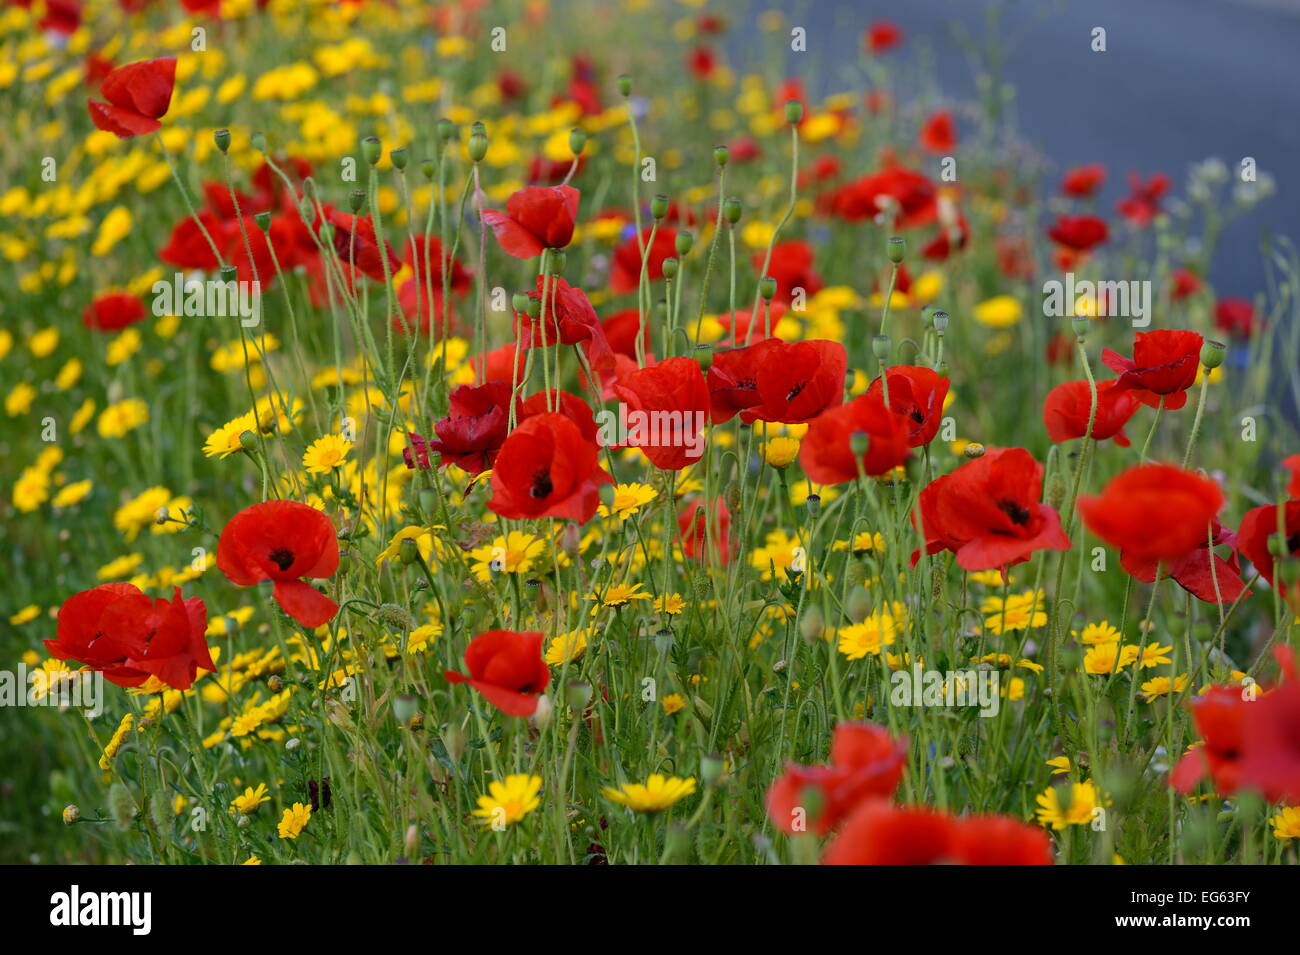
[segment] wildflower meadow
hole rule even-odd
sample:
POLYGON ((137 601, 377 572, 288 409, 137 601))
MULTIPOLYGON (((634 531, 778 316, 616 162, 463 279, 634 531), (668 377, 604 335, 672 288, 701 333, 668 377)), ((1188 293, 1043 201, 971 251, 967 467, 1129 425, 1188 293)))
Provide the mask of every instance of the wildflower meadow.
MULTIPOLYGON (((827 58, 795 5, 665 0, 12 0, 0 8, 0 538, 0 862, 100 864, 1289 865, 1300 847, 1300 253, 1287 237, 1240 226, 1277 197, 1290 157, 1188 155, 1178 168, 1124 169, 1096 161, 1089 132, 1068 164, 1046 162, 1018 127, 996 64, 1017 53, 995 30, 973 48, 974 96, 945 93, 899 5, 841 4, 835 29, 853 32, 852 57, 827 58), (1226 241, 1258 250, 1261 280, 1248 290, 1217 288, 1215 258, 1226 241)), ((1101 27, 1070 42, 1105 56, 1101 27)))

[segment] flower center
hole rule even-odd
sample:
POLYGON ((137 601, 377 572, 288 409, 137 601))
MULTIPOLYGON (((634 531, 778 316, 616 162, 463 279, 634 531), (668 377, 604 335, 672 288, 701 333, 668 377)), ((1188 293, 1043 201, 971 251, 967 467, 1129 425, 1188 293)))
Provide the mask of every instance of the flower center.
POLYGON ((541 499, 550 496, 553 490, 553 484, 548 469, 541 469, 534 476, 530 491, 530 495, 536 499, 541 499))
POLYGON ((289 550, 285 548, 278 548, 269 553, 269 560, 277 565, 281 571, 286 571, 293 563, 295 559, 294 554, 289 550))
POLYGON ((997 507, 1006 514, 1015 524, 1023 526, 1028 523, 1030 516, 1029 510, 1015 501, 1007 499, 997 501, 997 507))

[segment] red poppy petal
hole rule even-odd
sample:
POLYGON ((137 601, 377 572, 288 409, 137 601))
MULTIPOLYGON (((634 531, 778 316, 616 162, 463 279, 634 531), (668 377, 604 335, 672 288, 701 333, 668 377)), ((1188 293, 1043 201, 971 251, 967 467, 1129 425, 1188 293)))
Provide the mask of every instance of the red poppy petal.
POLYGON ((284 611, 299 623, 308 628, 319 627, 330 621, 337 614, 339 607, 334 601, 301 580, 277 581, 274 587, 274 597, 284 611))

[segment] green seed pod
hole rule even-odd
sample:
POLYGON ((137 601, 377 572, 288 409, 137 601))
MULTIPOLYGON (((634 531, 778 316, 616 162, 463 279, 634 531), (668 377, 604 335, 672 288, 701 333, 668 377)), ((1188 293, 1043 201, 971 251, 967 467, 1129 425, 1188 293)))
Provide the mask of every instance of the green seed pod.
POLYGON ((1223 363, 1226 353, 1226 346, 1219 341, 1205 340, 1200 353, 1200 362, 1207 369, 1215 369, 1223 363))
POLYGON ((436 174, 436 164, 433 159, 422 159, 419 165, 421 173, 427 181, 432 181, 436 174))
POLYGON ((264 155, 267 150, 267 141, 264 133, 259 131, 253 133, 250 138, 250 142, 255 150, 264 155))
POLYGON ((390 160, 394 168, 401 172, 406 169, 409 159, 407 147, 399 147, 390 151, 390 160))
POLYGON ((214 132, 213 136, 215 145, 223 154, 227 154, 231 141, 231 134, 229 129, 219 129, 214 132))
POLYGON ((742 202, 736 197, 732 196, 725 199, 723 205, 723 210, 724 216, 728 223, 734 226, 738 223, 741 217, 743 209, 742 202))
POLYGON ((454 136, 456 131, 454 123, 449 119, 444 117, 439 119, 436 124, 436 129, 439 140, 444 143, 450 141, 454 136))
POLYGON ((619 94, 625 98, 630 96, 632 85, 632 79, 630 75, 626 74, 622 74, 617 77, 617 87, 619 94))
POLYGON ((1090 319, 1085 315, 1076 315, 1071 318, 1071 326, 1077 340, 1081 342, 1086 340, 1090 327, 1090 319))
POLYGON ((936 334, 942 337, 946 332, 949 322, 949 315, 946 311, 936 310, 931 315, 931 323, 936 334))
POLYGON ((348 201, 349 207, 354 214, 359 213, 364 206, 366 201, 366 194, 363 190, 355 189, 349 193, 348 201))
POLYGON ((598 496, 600 500, 607 508, 612 507, 615 502, 616 494, 614 486, 607 483, 599 486, 598 491, 598 496))
POLYGON ((378 164, 381 160, 383 151, 381 141, 376 137, 370 136, 364 138, 361 142, 362 153, 364 158, 369 165, 374 166, 378 164))
POLYGON ((584 151, 587 140, 587 135, 585 131, 575 126, 570 132, 569 141, 570 150, 575 158, 581 156, 584 151))
POLYGON ((237 278, 237 268, 233 265, 225 265, 220 267, 219 272, 220 280, 224 283, 234 282, 237 278))
POLYGON ((899 236, 890 236, 887 241, 887 254, 889 261, 895 264, 900 264, 904 259, 906 248, 906 244, 905 239, 899 236))
POLYGON ((669 257, 664 259, 662 267, 663 273, 665 278, 670 280, 676 278, 679 268, 679 260, 674 257, 669 257))
POLYGON ((786 100, 784 108, 785 117, 787 121, 793 124, 799 123, 803 117, 803 104, 797 100, 786 100))
POLYGON ((850 436, 850 448, 855 457, 860 458, 866 455, 870 448, 870 435, 862 431, 855 431, 850 436))
POLYGON ((679 257, 684 257, 689 254, 693 247, 694 241, 694 237, 692 233, 685 231, 680 231, 676 233, 675 243, 675 247, 679 257))
POLYGON ((489 142, 484 123, 476 122, 471 128, 471 133, 467 148, 468 154, 472 162, 477 163, 481 162, 484 158, 488 149, 489 142))
POLYGON ((529 296, 525 293, 516 293, 512 295, 511 302, 513 308, 515 312, 523 313, 527 311, 529 304, 529 296))
POLYGON ((255 223, 261 232, 268 233, 271 222, 271 216, 269 212, 263 211, 254 214, 255 223))
POLYGON ((719 145, 714 148, 713 153, 713 157, 716 164, 720 167, 725 167, 729 159, 729 148, 725 145, 719 145))
POLYGON ((889 358, 891 350, 891 338, 887 335, 881 334, 873 337, 872 342, 872 351, 874 356, 879 360, 883 362, 889 358))
POLYGON ((657 221, 662 220, 667 213, 669 206, 669 198, 665 195, 657 194, 651 199, 650 206, 650 211, 653 218, 657 221))
POLYGON ((770 303, 777 291, 777 283, 776 279, 770 276, 765 276, 760 280, 759 287, 760 295, 765 301, 770 303))

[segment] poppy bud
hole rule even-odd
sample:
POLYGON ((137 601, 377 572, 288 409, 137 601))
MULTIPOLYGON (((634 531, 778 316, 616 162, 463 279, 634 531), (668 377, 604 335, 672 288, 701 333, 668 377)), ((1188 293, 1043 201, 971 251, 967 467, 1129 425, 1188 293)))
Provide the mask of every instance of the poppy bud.
POLYGON ((986 451, 982 444, 971 442, 966 445, 963 451, 964 456, 969 459, 976 459, 982 457, 986 451))
POLYGON ((231 134, 229 129, 219 129, 214 132, 213 136, 215 145, 223 154, 227 154, 231 141, 231 134))
POLYGON ((764 301, 770 303, 777 291, 777 284, 776 279, 770 276, 765 276, 760 280, 759 287, 760 294, 764 301))
POLYGON ((436 173, 436 163, 431 159, 423 159, 420 163, 420 170, 426 181, 432 181, 436 173))
POLYGON ((252 134, 250 138, 250 142, 253 148, 260 153, 265 154, 267 149, 267 144, 265 134, 259 131, 252 134))
POLYGON ((239 442, 244 451, 248 452, 252 452, 256 450, 258 443, 257 436, 250 430, 244 430, 239 436, 239 442))
POLYGON ((887 255, 890 261, 895 264, 900 264, 904 259, 906 248, 906 244, 905 239, 899 236, 891 236, 887 241, 887 255))
POLYGON ((566 691, 566 699, 570 707, 576 712, 584 711, 592 699, 592 684, 582 681, 572 681, 567 684, 566 691))
POLYGON ((408 633, 416 628, 415 621, 409 611, 395 603, 383 603, 377 612, 377 616, 382 623, 399 631, 408 633))
POLYGON ((619 94, 625 98, 630 96, 632 80, 629 74, 622 74, 617 77, 617 87, 619 94))
POLYGON ((671 629, 665 628, 656 631, 654 638, 656 650, 660 653, 666 655, 672 650, 674 642, 674 635, 671 629))
POLYGON ((280 676, 276 674, 272 674, 267 680, 267 688, 273 693, 279 693, 283 688, 284 682, 280 676))
POLYGON ((448 755, 453 762, 459 762, 464 753, 467 743, 467 735, 464 729, 455 723, 451 723, 442 731, 441 740, 448 755))
POLYGON ((400 725, 408 725, 417 714, 418 710, 418 701, 416 697, 410 694, 400 694, 393 699, 392 710, 394 717, 400 725))
POLYGON ((62 815, 62 819, 65 825, 74 825, 80 820, 80 811, 78 806, 74 804, 70 804, 64 808, 62 815))
POLYGON ((740 487, 734 482, 727 485, 724 496, 724 499, 727 506, 734 519, 740 512, 742 500, 740 487))
POLYGON ((269 212, 264 211, 255 213, 254 217, 257 227, 264 233, 268 232, 271 222, 271 216, 269 212))
POLYGON ((363 138, 361 144, 363 156, 369 165, 374 166, 378 164, 382 156, 382 145, 379 139, 373 136, 363 138))
POLYGON ((121 782, 115 782, 110 786, 107 799, 109 814, 119 829, 124 830, 129 829, 137 813, 135 805, 129 790, 121 782))
POLYGON ((856 559, 847 561, 843 573, 843 580, 851 587, 864 583, 867 576, 866 568, 862 561, 856 559))
POLYGON ((676 257, 669 257, 664 259, 662 266, 663 275, 667 279, 675 279, 678 273, 679 261, 676 257))
POLYGON ((662 220, 667 213, 669 206, 669 198, 665 195, 657 194, 651 199, 650 206, 650 211, 653 218, 657 221, 662 220))
POLYGON ((891 349, 891 338, 887 335, 881 334, 873 337, 872 342, 872 351, 874 356, 879 360, 883 362, 889 358, 891 349))
POLYGON ((705 786, 714 786, 721 779, 726 767, 724 758, 717 754, 706 754, 701 758, 700 769, 700 777, 705 786))
POLYGON ((363 190, 355 189, 349 193, 348 201, 351 211, 355 214, 359 213, 366 201, 366 194, 363 190))
POLYGON ((439 119, 436 124, 437 133, 439 140, 445 143, 454 137, 455 131, 455 127, 453 123, 450 119, 444 117, 439 119))
POLYGON ((784 111, 787 121, 793 124, 799 123, 803 117, 803 106, 801 102, 792 99, 785 102, 784 111))
POLYGON ((1047 481, 1045 489, 1045 501, 1054 509, 1059 511, 1065 500, 1067 493, 1067 488, 1064 480, 1057 474, 1047 481))
POLYGON ((716 164, 720 167, 726 166, 729 158, 729 148, 725 145, 719 145, 714 148, 713 155, 716 164))
POLYGON ((467 151, 470 158, 474 163, 480 163, 484 158, 488 148, 489 142, 484 124, 477 121, 471 128, 471 134, 468 142, 467 151))
POLYGON ((1211 370, 1220 366, 1223 362, 1226 351, 1226 346, 1220 342, 1207 340, 1202 347, 1200 354, 1201 364, 1206 368, 1211 370))
POLYGON ((512 305, 514 310, 519 313, 526 313, 528 308, 529 300, 529 296, 525 293, 515 293, 512 297, 512 305))
POLYGON ((855 431, 850 437, 849 443, 851 450, 855 457, 860 458, 866 455, 870 448, 870 435, 863 431, 855 431))
POLYGON ((570 149, 575 158, 581 155, 584 151, 587 140, 587 135, 585 131, 576 127, 571 130, 569 138, 569 143, 570 149))
POLYGON ((540 729, 544 729, 549 723, 553 715, 554 708, 549 696, 544 693, 537 698, 537 704, 534 712, 531 717, 531 721, 534 727, 540 729))
POLYGON ((807 642, 811 643, 821 638, 825 628, 825 620, 819 605, 813 603, 805 611, 801 617, 799 623, 800 634, 807 642))
POLYGON ((156 791, 151 796, 149 804, 149 815, 156 832, 163 832, 170 829, 174 816, 168 799, 165 793, 161 791, 156 791))
POLYGON ((725 199, 723 205, 723 211, 725 219, 733 226, 738 223, 741 217, 743 209, 741 202, 738 198, 732 196, 725 199))
POLYGON ((872 611, 872 599, 864 586, 857 584, 851 588, 845 602, 845 611, 851 621, 855 623, 861 623, 872 611))
POLYGON ((408 162, 408 152, 406 147, 399 147, 390 151, 390 160, 395 169, 402 172, 406 169, 408 162))
POLYGON ((949 323, 949 316, 946 311, 936 310, 931 315, 931 323, 934 330, 937 335, 942 336, 945 334, 949 323))
POLYGON ((679 257, 684 257, 690 253, 694 243, 694 236, 690 232, 680 231, 676 233, 675 242, 675 247, 679 257))
POLYGON ((562 249, 552 249, 548 251, 546 259, 547 265, 547 270, 552 274, 558 274, 563 272, 567 264, 567 252, 562 249))

